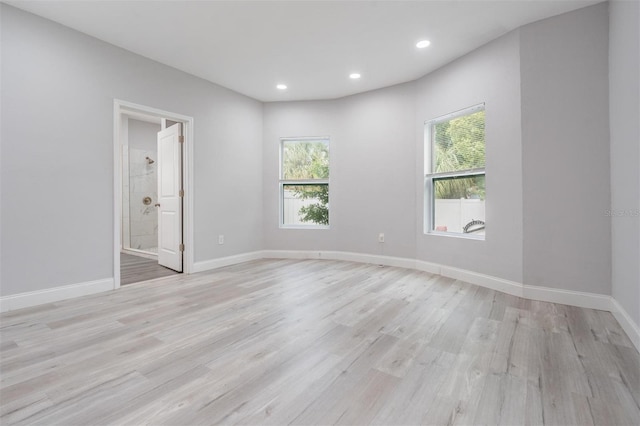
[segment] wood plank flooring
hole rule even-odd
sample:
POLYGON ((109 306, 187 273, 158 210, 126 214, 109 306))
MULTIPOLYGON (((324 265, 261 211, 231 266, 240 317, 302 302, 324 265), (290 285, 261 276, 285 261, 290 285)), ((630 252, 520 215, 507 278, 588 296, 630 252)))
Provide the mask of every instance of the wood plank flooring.
POLYGON ((640 356, 610 313, 522 299, 458 281, 417 271, 347 262, 312 260, 262 260, 192 275, 178 275, 122 288, 116 291, 6 313, 0 316, 0 423, 4 425, 139 425, 252 424, 256 425, 313 424, 377 425, 448 424, 535 425, 640 425, 640 356))
POLYGON ((148 259, 140 256, 131 255, 126 253, 121 253, 121 285, 125 285, 179 274, 179 273, 168 268, 159 265, 157 260, 148 259))

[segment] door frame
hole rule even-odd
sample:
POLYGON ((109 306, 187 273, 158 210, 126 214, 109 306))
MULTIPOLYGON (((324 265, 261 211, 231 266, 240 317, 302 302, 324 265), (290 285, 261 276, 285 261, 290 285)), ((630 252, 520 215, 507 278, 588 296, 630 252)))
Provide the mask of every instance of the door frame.
POLYGON ((184 192, 183 203, 183 242, 185 249, 183 256, 183 273, 188 274, 192 273, 194 260, 193 203, 193 133, 194 119, 191 117, 118 99, 114 99, 114 179, 114 211, 113 231, 114 281, 114 289, 118 289, 120 285, 120 253, 122 242, 121 236, 122 222, 122 172, 123 168, 122 159, 122 122, 123 116, 129 116, 139 114, 183 123, 183 134, 184 138, 183 151, 183 188, 184 192))

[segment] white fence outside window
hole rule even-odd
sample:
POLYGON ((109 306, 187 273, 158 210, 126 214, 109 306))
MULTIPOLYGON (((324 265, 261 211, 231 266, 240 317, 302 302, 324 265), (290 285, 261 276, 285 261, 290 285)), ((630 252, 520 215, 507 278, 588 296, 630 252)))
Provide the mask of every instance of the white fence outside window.
MULTIPOLYGON (((434 225, 434 230, 445 230, 441 227, 446 227, 446 232, 463 233, 463 227, 467 224, 474 220, 485 221, 485 200, 475 199, 435 199, 436 222, 434 225)), ((484 235, 484 229, 473 233, 475 235, 484 235)))

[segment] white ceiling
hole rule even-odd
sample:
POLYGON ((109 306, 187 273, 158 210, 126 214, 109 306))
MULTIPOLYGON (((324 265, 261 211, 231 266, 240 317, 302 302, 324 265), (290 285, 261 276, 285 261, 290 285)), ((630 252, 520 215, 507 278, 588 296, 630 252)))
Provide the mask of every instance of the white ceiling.
POLYGON ((597 3, 603 0, 554 0, 384 1, 155 1, 147 0, 125 1, 5 1, 10 4, 144 56, 213 82, 262 101, 322 99, 336 98, 413 80, 430 72, 515 28, 534 21, 597 3), (427 49, 416 49, 415 42, 427 38, 433 43, 427 49), (362 73, 361 80, 352 80, 347 77, 352 72, 362 73), (280 91, 275 88, 277 83, 288 84, 288 90, 280 91))

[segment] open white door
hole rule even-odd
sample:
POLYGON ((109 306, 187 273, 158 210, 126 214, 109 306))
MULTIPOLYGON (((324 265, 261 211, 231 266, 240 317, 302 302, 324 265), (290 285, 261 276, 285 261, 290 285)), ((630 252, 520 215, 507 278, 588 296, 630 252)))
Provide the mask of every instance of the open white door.
POLYGON ((182 237, 182 214, 183 210, 182 201, 182 142, 182 124, 178 123, 158 133, 158 195, 159 203, 155 205, 158 207, 158 264, 182 273, 183 267, 183 253, 184 247, 182 237))

